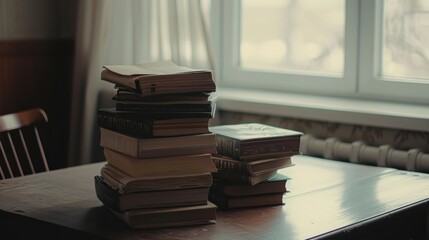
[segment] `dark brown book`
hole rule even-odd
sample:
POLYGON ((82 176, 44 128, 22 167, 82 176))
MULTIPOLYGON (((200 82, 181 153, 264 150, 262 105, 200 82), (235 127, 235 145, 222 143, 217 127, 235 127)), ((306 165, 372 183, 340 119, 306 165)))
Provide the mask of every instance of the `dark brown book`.
POLYGON ((215 135, 211 133, 171 137, 150 138, 146 138, 130 135, 123 134, 103 128, 100 128, 101 137, 100 144, 102 147, 111 149, 118 152, 137 158, 150 158, 167 157, 189 155, 193 155, 210 153, 211 154, 216 152, 216 148, 215 135))
POLYGON ((198 205, 206 204, 207 201, 209 188, 208 187, 202 188, 194 188, 175 190, 153 191, 140 192, 125 194, 121 194, 108 186, 100 176, 95 176, 94 179, 97 198, 105 205, 114 210, 121 212, 134 209, 147 208, 172 207, 198 205))
POLYGON ((147 96, 167 94, 189 93, 196 92, 212 92, 216 91, 216 87, 212 77, 211 71, 207 70, 195 69, 178 65, 170 61, 160 61, 158 62, 153 62, 136 65, 114 65, 104 66, 104 69, 101 73, 101 79, 133 90, 143 96, 147 96))
POLYGON ((254 185, 266 180, 267 179, 273 177, 277 172, 278 171, 266 172, 254 176, 243 173, 221 170, 216 171, 218 172, 213 172, 212 174, 214 179, 230 183, 245 184, 254 185))
POLYGON ((237 160, 217 154, 213 154, 212 158, 216 166, 220 170, 238 172, 246 174, 256 176, 254 175, 259 175, 265 172, 272 172, 282 168, 288 167, 292 165, 291 157, 289 156, 284 157, 272 158, 257 160, 249 162, 245 162, 237 160))
POLYGON ((148 103, 191 103, 208 102, 215 99, 216 95, 213 93, 201 92, 193 93, 171 94, 164 95, 144 96, 141 95, 124 88, 118 88, 116 94, 113 98, 113 100, 122 101, 136 101, 148 103))
POLYGON ((212 176, 210 173, 179 175, 174 175, 159 177, 144 177, 136 178, 131 176, 108 164, 106 164, 101 170, 101 175, 105 183, 109 185, 114 190, 122 194, 147 191, 168 190, 211 187, 212 182, 212 176))
POLYGON ((183 156, 177 156, 161 158, 150 158, 142 159, 131 157, 106 148, 104 150, 104 154, 108 163, 123 172, 135 178, 150 177, 163 177, 175 175, 181 175, 200 174, 212 172, 216 172, 217 170, 211 158, 210 154, 189 155, 183 156))
POLYGON ((113 209, 107 208, 120 219, 132 228, 140 229, 151 228, 183 226, 189 225, 212 224, 216 222, 216 206, 208 201, 206 205, 200 205, 180 207, 159 208, 147 209, 139 209, 122 212, 114 211, 113 209))
POLYGON ((185 103, 177 103, 179 102, 171 103, 151 103, 132 101, 116 101, 116 110, 121 111, 131 111, 154 112, 211 112, 215 111, 216 106, 215 102, 211 102, 185 103))
POLYGON ((299 154, 301 132, 275 127, 257 123, 243 123, 245 124, 223 125, 211 127, 208 130, 216 134, 217 148, 217 152, 222 155, 235 159, 245 161, 249 161, 271 157, 288 156, 299 154))
POLYGON ((284 175, 278 173, 270 178, 255 185, 239 184, 227 183, 223 181, 213 181, 210 191, 216 194, 222 195, 230 197, 239 197, 255 195, 259 195, 275 193, 283 193, 287 191, 286 183, 290 178, 284 175))
POLYGON ((153 112, 131 111, 119 111, 115 109, 117 108, 103 108, 99 110, 99 114, 101 112, 105 115, 113 116, 117 116, 123 118, 126 116, 132 119, 172 119, 195 118, 213 118, 214 114, 214 112, 153 112))
POLYGON ((223 195, 218 195, 211 192, 209 194, 209 201, 217 205, 219 209, 241 208, 256 207, 276 205, 283 205, 283 197, 284 193, 277 193, 260 195, 256 195, 240 197, 230 197, 223 195))
POLYGON ((115 131, 120 133, 133 135, 141 137, 160 137, 175 136, 199 134, 209 133, 208 127, 211 117, 192 118, 175 118, 170 115, 170 118, 162 117, 148 117, 128 112, 124 112, 108 109, 98 109, 98 124, 100 127, 115 131))

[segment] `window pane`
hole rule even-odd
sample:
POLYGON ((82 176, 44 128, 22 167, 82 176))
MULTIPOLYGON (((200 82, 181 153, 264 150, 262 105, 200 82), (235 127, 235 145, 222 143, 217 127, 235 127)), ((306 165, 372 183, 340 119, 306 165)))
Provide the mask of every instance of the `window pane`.
POLYGON ((418 78, 429 79, 429 1, 425 0, 384 0, 383 28, 383 33, 382 44, 383 56, 381 70, 381 75, 386 76, 404 78, 418 78))
POLYGON ((345 5, 344 0, 326 0, 322 1, 306 0, 272 0, 268 1, 254 0, 241 0, 241 18, 240 67, 258 69, 268 69, 278 71, 288 71, 297 72, 308 71, 343 75, 344 66, 344 39, 345 17, 345 5))

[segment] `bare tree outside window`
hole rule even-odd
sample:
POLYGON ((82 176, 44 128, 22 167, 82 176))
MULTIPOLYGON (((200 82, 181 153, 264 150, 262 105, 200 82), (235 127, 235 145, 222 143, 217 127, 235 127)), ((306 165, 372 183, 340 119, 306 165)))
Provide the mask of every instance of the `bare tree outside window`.
POLYGON ((425 0, 385 0, 383 8, 383 25, 382 48, 382 54, 381 75, 384 77, 407 78, 429 79, 429 1, 425 0))
POLYGON ((316 72, 320 74, 329 74, 342 75, 344 70, 344 39, 345 17, 345 0, 318 1, 310 0, 272 0, 268 1, 252 0, 242 0, 241 5, 241 35, 240 64, 242 68, 263 69, 291 72, 316 72))

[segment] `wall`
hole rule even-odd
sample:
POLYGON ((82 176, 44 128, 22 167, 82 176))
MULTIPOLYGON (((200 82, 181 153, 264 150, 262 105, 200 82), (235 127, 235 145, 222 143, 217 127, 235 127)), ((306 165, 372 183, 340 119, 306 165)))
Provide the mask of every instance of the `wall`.
POLYGON ((64 167, 66 162, 70 104, 70 95, 73 60, 75 23, 76 17, 77 1, 67 0, 0 0, 0 115, 35 107, 42 107, 48 113, 49 123, 44 138, 47 143, 47 153, 51 168, 57 168, 64 167))

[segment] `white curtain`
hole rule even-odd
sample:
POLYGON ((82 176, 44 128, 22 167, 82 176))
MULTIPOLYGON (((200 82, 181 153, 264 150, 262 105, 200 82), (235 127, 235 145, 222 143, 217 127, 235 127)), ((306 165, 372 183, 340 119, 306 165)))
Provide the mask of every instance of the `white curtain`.
POLYGON ((136 64, 150 61, 163 60, 170 60, 182 65, 198 68, 214 69, 208 33, 207 17, 203 12, 203 7, 200 0, 136 0, 128 1, 94 0, 90 1, 80 0, 79 5, 79 12, 76 39, 76 50, 75 67, 73 79, 69 155, 69 165, 75 165, 93 162, 102 160, 102 152, 99 146, 99 130, 96 120, 97 108, 112 106, 111 98, 114 94, 113 84, 100 80, 100 74, 103 65, 112 64, 136 64))

